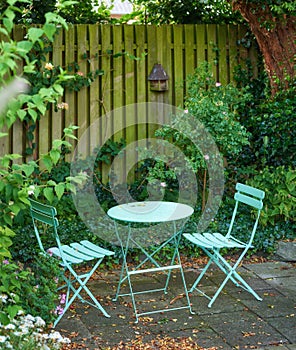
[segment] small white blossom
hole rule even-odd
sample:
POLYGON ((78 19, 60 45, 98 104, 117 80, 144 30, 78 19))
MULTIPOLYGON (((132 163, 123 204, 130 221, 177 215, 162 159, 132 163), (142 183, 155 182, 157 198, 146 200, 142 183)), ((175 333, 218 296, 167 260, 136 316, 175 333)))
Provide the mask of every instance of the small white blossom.
POLYGON ((0 336, 0 343, 2 343, 6 342, 7 337, 5 336, 0 336))
POLYGON ((8 298, 9 297, 5 294, 1 294, 3 295, 0 295, 0 301, 3 301, 1 302, 6 303, 8 298))
POLYGON ((35 319, 35 325, 38 327, 44 327, 46 325, 45 321, 40 317, 38 315, 35 319))
POLYGON ((4 329, 9 330, 13 330, 17 327, 15 325, 10 323, 11 324, 6 325, 4 328, 4 329))
POLYGON ((28 189, 28 195, 30 195, 34 194, 35 188, 35 186, 34 185, 30 185, 28 189))

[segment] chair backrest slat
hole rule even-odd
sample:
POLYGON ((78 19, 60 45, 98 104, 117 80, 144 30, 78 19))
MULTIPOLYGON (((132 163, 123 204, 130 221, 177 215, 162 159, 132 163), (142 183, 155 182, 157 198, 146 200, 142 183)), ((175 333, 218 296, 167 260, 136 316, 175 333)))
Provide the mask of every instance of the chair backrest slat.
POLYGON ((234 197, 235 200, 251 206, 257 209, 261 210, 263 206, 263 202, 262 201, 248 196, 240 193, 236 193, 234 197))
POLYGON ((258 199, 264 199, 265 195, 265 192, 263 191, 250 186, 239 183, 237 183, 236 188, 237 191, 242 192, 247 195, 249 195, 258 199))
POLYGON ((29 199, 29 200, 31 204, 31 208, 32 208, 36 211, 43 213, 49 216, 56 216, 57 214, 56 209, 54 207, 44 204, 43 204, 31 199, 29 199))
POLYGON ((44 226, 41 233, 40 231, 39 233, 40 225, 37 225, 38 222, 44 224, 48 227, 52 227, 54 229, 49 231, 59 246, 60 245, 59 236, 58 238, 57 228, 59 224, 57 217, 56 219, 57 212, 55 208, 51 206, 38 202, 29 198, 30 204, 30 211, 33 222, 35 234, 41 251, 45 253, 45 250, 41 238, 40 234, 47 232, 46 228, 44 226))
POLYGON ((257 209, 257 213, 252 232, 249 241, 249 245, 252 242, 258 223, 261 210, 263 207, 263 202, 262 200, 265 196, 265 192, 250 186, 239 183, 237 183, 236 188, 237 192, 235 193, 234 198, 236 202, 229 227, 226 237, 228 237, 231 235, 238 211, 238 207, 239 203, 242 203, 252 207, 253 208, 257 209))
POLYGON ((35 210, 32 207, 31 212, 33 219, 35 219, 41 222, 51 226, 58 226, 58 220, 54 217, 52 215, 48 215, 44 213, 35 210))

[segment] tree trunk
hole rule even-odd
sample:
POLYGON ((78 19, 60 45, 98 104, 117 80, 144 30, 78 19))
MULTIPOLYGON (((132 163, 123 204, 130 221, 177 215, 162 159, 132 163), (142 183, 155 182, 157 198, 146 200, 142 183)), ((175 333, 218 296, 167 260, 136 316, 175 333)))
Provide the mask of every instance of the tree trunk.
POLYGON ((264 59, 265 67, 269 78, 272 91, 273 94, 281 88, 286 88, 290 85, 287 77, 295 78, 295 72, 296 42, 295 24, 296 18, 295 16, 285 16, 282 18, 275 18, 272 14, 268 6, 263 10, 259 3, 257 4, 251 3, 246 0, 231 0, 233 10, 238 10, 249 25, 252 32, 255 36, 264 59))

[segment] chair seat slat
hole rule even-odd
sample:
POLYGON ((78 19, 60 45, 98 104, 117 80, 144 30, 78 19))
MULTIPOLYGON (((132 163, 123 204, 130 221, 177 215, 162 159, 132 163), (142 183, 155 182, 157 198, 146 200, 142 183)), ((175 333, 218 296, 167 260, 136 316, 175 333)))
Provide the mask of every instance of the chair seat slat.
POLYGON ((93 256, 88 255, 84 254, 73 248, 67 245, 63 245, 62 247, 63 253, 67 253, 67 254, 82 260, 85 261, 89 261, 93 259, 93 256))
POLYGON ((111 256, 114 255, 114 252, 111 251, 98 246, 95 244, 87 240, 83 240, 83 241, 79 242, 86 247, 98 253, 103 254, 107 256, 111 256))
MULTIPOLYGON (((75 264, 78 264, 83 262, 83 260, 79 259, 76 258, 72 256, 67 254, 64 251, 63 256, 63 257, 67 262, 75 264)), ((48 251, 49 252, 58 257, 62 259, 62 256, 60 250, 56 247, 51 247, 53 248, 49 248, 48 251)))
POLYGON ((86 255, 91 256, 94 258, 102 258, 106 255, 99 253, 98 253, 93 250, 91 250, 84 246, 79 243, 71 243, 70 246, 77 251, 81 253, 86 255))
POLYGON ((220 233, 218 232, 216 232, 212 234, 212 239, 219 242, 224 246, 222 247, 237 248, 243 248, 246 246, 243 243, 232 239, 231 237, 227 238, 220 233))
POLYGON ((201 238, 204 238, 200 235, 202 237, 198 237, 199 234, 194 234, 184 233, 183 236, 193 243, 199 246, 202 246, 206 248, 211 249, 213 248, 213 245, 209 242, 206 240, 201 238))

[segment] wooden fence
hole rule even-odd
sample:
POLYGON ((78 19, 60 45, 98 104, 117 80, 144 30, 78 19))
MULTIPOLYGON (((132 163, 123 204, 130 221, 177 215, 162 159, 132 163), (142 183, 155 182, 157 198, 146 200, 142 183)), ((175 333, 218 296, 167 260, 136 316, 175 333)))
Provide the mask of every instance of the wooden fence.
MULTIPOLYGON (((224 25, 169 25, 161 26, 129 25, 76 25, 71 27, 66 31, 61 31, 54 41, 53 51, 47 59, 54 65, 60 65, 64 67, 75 61, 80 65, 80 71, 84 74, 97 69, 101 70, 105 73, 97 78, 90 86, 82 88, 79 92, 66 91, 63 100, 69 106, 68 110, 60 110, 56 112, 52 109, 40 121, 36 132, 37 154, 46 153, 54 139, 61 137, 63 128, 71 124, 80 126, 77 133, 78 138, 97 120, 107 113, 122 106, 145 102, 161 102, 175 106, 182 106, 186 92, 186 77, 193 72, 201 62, 206 61, 212 63, 214 78, 223 84, 233 81, 233 68, 247 57, 255 64, 257 57, 256 49, 252 46, 248 49, 239 44, 245 34, 246 30, 244 26, 224 25), (168 84, 168 90, 164 92, 151 91, 149 86, 148 77, 155 63, 161 63, 169 77, 168 84), (123 54, 115 57, 117 53, 123 54)), ((24 128, 20 123, 16 123, 9 131, 10 136, 0 139, 0 154, 11 153, 24 154, 26 146, 26 137, 24 128)), ((130 130, 124 128, 128 118, 134 118, 134 115, 127 115, 123 113, 122 118, 114 122, 121 125, 121 131, 117 133, 117 137, 124 137, 130 142, 148 135, 151 131, 148 127, 135 127, 130 130)), ((21 28, 15 27, 14 36, 15 40, 21 40, 24 34, 21 28)), ((99 138, 103 138, 105 125, 101 123, 97 133, 99 138)))

